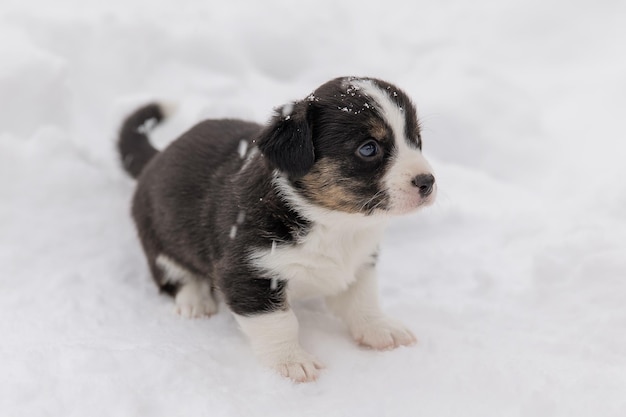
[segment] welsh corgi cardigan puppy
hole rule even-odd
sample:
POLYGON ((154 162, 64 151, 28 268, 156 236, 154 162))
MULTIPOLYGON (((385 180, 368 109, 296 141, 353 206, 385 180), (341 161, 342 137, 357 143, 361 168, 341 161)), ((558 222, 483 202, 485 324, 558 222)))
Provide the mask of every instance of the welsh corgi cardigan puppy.
POLYGON ((282 106, 266 125, 234 119, 207 120, 195 125, 160 153, 148 142, 148 130, 164 118, 164 107, 153 103, 137 110, 126 119, 120 131, 118 146, 126 172, 138 180, 131 210, 153 278, 160 290, 174 297, 177 313, 187 317, 211 316, 217 309, 215 294, 219 291, 261 362, 297 382, 317 380, 322 364, 299 345, 298 321, 290 305, 300 297, 323 296, 329 309, 344 321, 356 343, 379 350, 414 344, 417 339, 407 327, 382 313, 377 292, 376 264, 381 240, 389 217, 405 214, 433 203, 437 191, 432 169, 421 153, 422 139, 415 107, 404 92, 388 82, 373 78, 343 77, 326 82, 305 99, 282 106))

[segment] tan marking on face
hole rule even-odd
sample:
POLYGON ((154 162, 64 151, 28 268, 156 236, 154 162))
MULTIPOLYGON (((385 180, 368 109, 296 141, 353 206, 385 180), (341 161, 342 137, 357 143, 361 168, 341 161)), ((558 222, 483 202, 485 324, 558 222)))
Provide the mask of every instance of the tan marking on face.
POLYGON ((388 129, 382 121, 378 119, 373 119, 370 123, 370 127, 369 132, 371 136, 375 139, 379 141, 383 141, 388 135, 388 129))
POLYGON ((315 203, 327 209, 353 213, 359 212, 361 198, 350 189, 349 179, 342 178, 341 174, 338 171, 337 166, 327 159, 320 159, 307 174, 298 181, 304 193, 303 194, 315 203))

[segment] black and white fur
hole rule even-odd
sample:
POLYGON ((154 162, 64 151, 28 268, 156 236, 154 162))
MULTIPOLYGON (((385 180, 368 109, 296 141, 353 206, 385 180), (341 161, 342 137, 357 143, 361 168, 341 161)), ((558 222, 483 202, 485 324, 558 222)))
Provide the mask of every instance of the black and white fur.
POLYGON ((122 127, 118 145, 126 170, 139 181, 131 209, 152 274, 160 290, 174 296, 178 313, 189 318, 216 313, 215 291, 219 291, 262 363, 297 381, 315 381, 323 365, 302 348, 298 340, 298 322, 290 306, 295 298, 324 295, 329 309, 345 322, 357 343, 377 349, 388 349, 416 342, 410 330, 381 311, 377 291, 376 265, 380 243, 388 218, 431 204, 437 194, 431 168, 422 155, 420 130, 415 109, 409 98, 399 88, 378 79, 347 77, 329 81, 303 100, 281 107, 266 126, 239 120, 207 120, 196 125, 160 153, 149 143, 146 133, 149 121, 162 121, 164 108, 155 104, 143 107, 127 118, 122 127))

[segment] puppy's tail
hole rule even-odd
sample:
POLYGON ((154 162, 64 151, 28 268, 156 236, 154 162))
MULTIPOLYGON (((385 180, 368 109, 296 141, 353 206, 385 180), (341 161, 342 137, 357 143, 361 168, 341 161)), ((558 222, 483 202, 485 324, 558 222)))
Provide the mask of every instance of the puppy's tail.
POLYGON ((170 108, 166 105, 155 103, 151 103, 138 109, 126 118, 120 130, 117 145, 124 169, 134 178, 138 177, 143 169, 152 158, 159 152, 150 142, 148 136, 148 132, 155 126, 162 121, 169 112, 170 108))

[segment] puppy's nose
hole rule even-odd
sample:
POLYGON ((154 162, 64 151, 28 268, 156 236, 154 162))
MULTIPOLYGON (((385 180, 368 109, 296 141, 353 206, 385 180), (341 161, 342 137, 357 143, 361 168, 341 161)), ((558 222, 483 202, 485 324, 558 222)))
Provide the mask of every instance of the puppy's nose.
POLYGON ((413 178, 411 182, 413 186, 418 187, 419 191, 421 197, 425 197, 431 194, 433 190, 433 187, 435 180, 434 176, 431 174, 420 174, 413 178))

